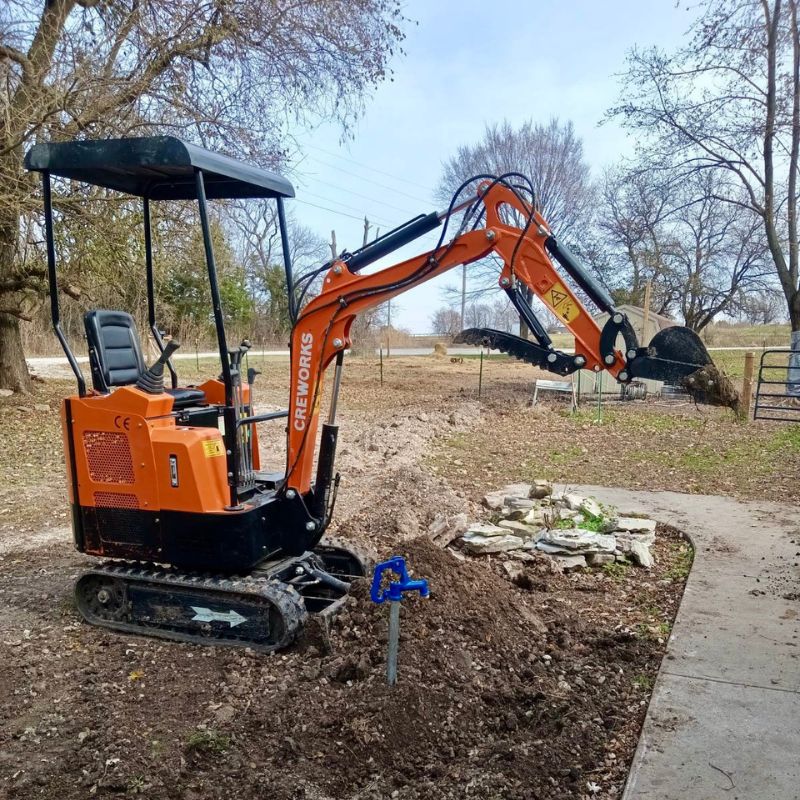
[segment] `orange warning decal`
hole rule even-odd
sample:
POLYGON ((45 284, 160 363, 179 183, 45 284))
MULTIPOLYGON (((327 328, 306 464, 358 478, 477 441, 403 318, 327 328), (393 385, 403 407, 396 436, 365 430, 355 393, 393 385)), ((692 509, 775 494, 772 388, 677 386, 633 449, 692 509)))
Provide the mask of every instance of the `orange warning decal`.
POLYGON ((567 323, 571 322, 580 315, 580 311, 563 286, 559 283, 555 283, 548 292, 545 293, 544 298, 555 314, 562 320, 567 323))

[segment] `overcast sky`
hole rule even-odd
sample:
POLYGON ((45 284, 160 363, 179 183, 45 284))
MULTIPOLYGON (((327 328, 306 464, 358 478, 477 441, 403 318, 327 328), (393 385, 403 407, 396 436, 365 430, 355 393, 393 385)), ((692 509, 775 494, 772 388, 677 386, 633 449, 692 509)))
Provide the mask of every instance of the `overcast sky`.
MULTIPOLYGON (((404 55, 393 60, 393 81, 382 84, 367 104, 365 113, 343 144, 341 128, 327 124, 310 133, 296 133, 300 148, 293 176, 298 198, 292 202, 295 217, 327 240, 335 228, 338 248, 356 249, 362 242, 364 214, 384 231, 417 214, 439 209, 431 194, 440 177, 441 165, 459 145, 478 141, 486 124, 507 120, 516 125, 529 118, 545 122, 552 116, 572 120, 584 143, 585 154, 595 174, 632 148, 627 136, 615 124, 598 125, 606 109, 618 100, 617 74, 623 69, 626 51, 633 45, 656 45, 670 49, 678 45, 692 21, 693 11, 675 0, 575 0, 571 2, 525 2, 521 0, 448 0, 441 2, 409 0, 404 13, 419 24, 408 23, 404 55)), ((455 271, 399 296, 392 323, 416 333, 429 332, 432 312, 444 303, 441 287, 456 280, 455 271)), ((392 262, 425 250, 435 243, 435 233, 392 255, 392 262)))

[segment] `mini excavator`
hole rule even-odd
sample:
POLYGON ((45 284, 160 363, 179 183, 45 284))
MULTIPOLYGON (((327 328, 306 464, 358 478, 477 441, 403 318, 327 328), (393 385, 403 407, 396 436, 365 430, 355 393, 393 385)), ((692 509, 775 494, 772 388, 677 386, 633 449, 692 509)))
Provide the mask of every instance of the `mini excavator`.
POLYGON ((295 196, 291 184, 281 176, 166 136, 37 144, 26 155, 26 168, 42 174, 44 225, 53 327, 77 380, 78 393, 63 400, 61 415, 75 546, 80 552, 102 559, 78 578, 75 589, 77 609, 89 623, 120 631, 181 641, 276 650, 296 639, 309 614, 332 614, 344 599, 351 581, 369 570, 364 556, 342 543, 323 538, 333 513, 340 477, 335 471, 337 401, 352 323, 358 314, 456 267, 495 255, 500 265, 499 283, 532 333, 533 341, 488 328, 463 331, 460 341, 486 344, 560 376, 582 369, 609 371, 622 384, 643 376, 677 383, 712 363, 698 336, 684 328, 667 328, 641 348, 631 325, 606 291, 556 237, 536 209, 531 185, 521 174, 479 175, 462 184, 445 212, 420 215, 354 252, 346 252, 295 282, 289 255, 284 200, 295 196), (133 317, 125 311, 93 309, 84 316, 92 384, 90 390, 60 324, 52 177, 124 193, 141 201, 149 327, 161 356, 147 368, 133 317), (257 414, 254 401, 255 370, 245 368, 248 342, 231 347, 227 340, 211 235, 209 200, 275 200, 293 326, 290 338, 290 394, 287 410, 257 414), (222 373, 198 386, 180 387, 172 356, 178 345, 159 330, 156 313, 150 204, 172 200, 197 203, 222 373), (273 473, 261 469, 258 427, 282 420, 286 426, 287 458, 285 472, 273 473), (575 336, 574 353, 558 351, 526 298, 534 293, 575 336), (364 275, 363 269, 423 235, 441 228, 438 244, 428 252, 364 275), (323 376, 334 365, 327 419, 320 423, 323 376), (610 316, 602 330, 587 311, 579 293, 610 316))

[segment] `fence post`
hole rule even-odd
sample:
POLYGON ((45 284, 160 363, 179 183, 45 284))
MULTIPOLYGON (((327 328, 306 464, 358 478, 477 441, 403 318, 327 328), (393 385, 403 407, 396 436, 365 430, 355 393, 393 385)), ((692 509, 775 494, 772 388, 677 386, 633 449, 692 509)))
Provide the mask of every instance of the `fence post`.
POLYGON ((478 395, 478 399, 481 399, 482 389, 483 360, 484 355, 483 352, 483 348, 481 345, 480 352, 480 361, 479 374, 478 395))
POLYGON ((383 348, 381 343, 379 347, 380 369, 380 385, 383 386, 383 348))
POLYGON ((754 352, 749 351, 745 355, 744 375, 743 378, 741 398, 742 402, 742 415, 745 421, 749 421, 750 417, 753 389, 754 366, 755 356, 754 352))

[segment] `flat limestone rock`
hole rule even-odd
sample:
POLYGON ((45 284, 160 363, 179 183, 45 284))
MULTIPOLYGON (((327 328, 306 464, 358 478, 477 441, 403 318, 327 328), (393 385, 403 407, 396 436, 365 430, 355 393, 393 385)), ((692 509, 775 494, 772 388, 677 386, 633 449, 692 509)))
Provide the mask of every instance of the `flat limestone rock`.
POLYGON ((528 499, 530 491, 533 486, 529 483, 517 483, 515 484, 510 484, 503 487, 498 491, 502 492, 505 496, 514 497, 522 499, 528 499))
POLYGON ((501 536, 506 534, 508 531, 494 524, 477 522, 469 525, 469 527, 463 536, 464 540, 473 535, 488 537, 493 536, 501 536))
POLYGON ((582 555, 570 555, 568 556, 556 556, 554 560, 557 565, 565 572, 571 571, 575 569, 587 567, 586 558, 582 555))
POLYGON ((584 496, 572 493, 563 493, 560 498, 571 510, 579 511, 582 505, 588 498, 584 497, 584 496))
POLYGON ((521 498, 511 495, 505 497, 505 506, 512 510, 523 510, 527 511, 536 507, 535 501, 527 498, 521 498))
POLYGON ((656 521, 651 519, 634 517, 623 517, 616 518, 616 530, 632 532, 655 532, 656 526, 656 521))
MULTIPOLYGON (((508 554, 509 558, 525 562, 536 561, 537 557, 531 553, 524 550, 515 550, 513 551, 509 551, 508 554)), ((524 546, 527 548, 528 543, 524 546)))
POLYGON ((617 549, 623 552, 630 552, 633 543, 638 542, 649 548, 655 544, 655 532, 643 533, 636 533, 621 531, 616 531, 614 534, 617 544, 617 549))
POLYGON ((541 545, 545 544, 552 548, 558 548, 562 551, 573 552, 597 552, 614 553, 617 547, 617 543, 614 536, 578 528, 572 530, 567 529, 551 530, 543 534, 537 543, 538 549, 543 549, 541 545))
POLYGON ((505 534, 501 536, 490 536, 470 535, 468 532, 462 539, 466 551, 474 555, 497 553, 523 548, 524 540, 520 537, 509 534, 505 534))
POLYGON ((598 502, 594 498, 588 497, 583 500, 579 507, 579 510, 592 517, 603 517, 604 513, 602 508, 598 502))
POLYGON ((528 496, 532 499, 538 499, 540 500, 552 494, 553 488, 551 482, 544 480, 538 479, 534 481, 528 496))
POLYGON ((521 518, 523 522, 529 525, 541 525, 544 521, 544 515, 541 509, 537 507, 530 510, 521 518))
POLYGON ((483 504, 491 510, 500 510, 506 503, 506 499, 510 497, 528 500, 528 495, 531 489, 531 484, 525 483, 519 484, 510 484, 498 490, 486 494, 483 499, 483 504))
POLYGON ((503 508, 505 501, 505 494, 502 492, 493 492, 485 495, 482 501, 484 505, 491 510, 497 511, 503 508))
POLYGON ((503 520, 498 523, 498 527, 500 527, 512 531, 515 535, 519 535, 526 539, 536 537, 540 534, 541 528, 528 525, 522 522, 511 520, 503 520))
POLYGON ((631 546, 631 556, 633 561, 643 567, 649 569, 654 565, 654 560, 649 548, 639 541, 634 541, 631 546))
POLYGON ((589 566, 598 567, 615 561, 615 555, 610 553, 590 553, 586 555, 586 561, 589 566))

